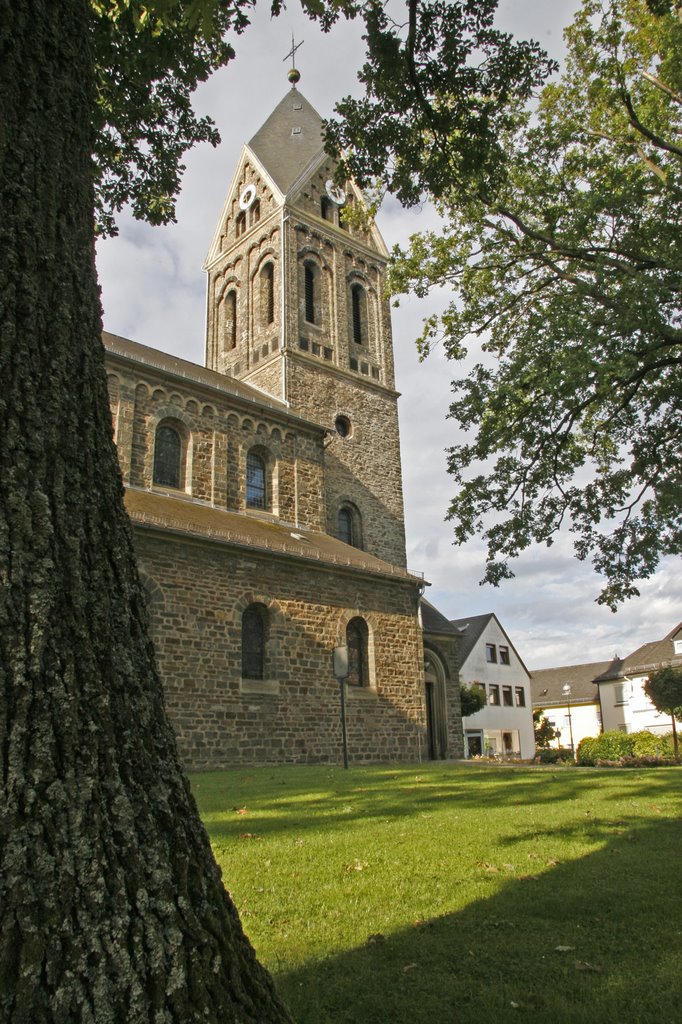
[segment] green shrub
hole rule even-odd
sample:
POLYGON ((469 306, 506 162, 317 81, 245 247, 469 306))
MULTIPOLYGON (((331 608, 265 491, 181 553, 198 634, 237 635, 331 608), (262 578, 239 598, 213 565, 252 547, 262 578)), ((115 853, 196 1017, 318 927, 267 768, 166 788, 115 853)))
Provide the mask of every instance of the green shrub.
POLYGON ((671 735, 662 736, 643 731, 627 734, 614 729, 604 733, 597 737, 586 737, 580 742, 577 752, 577 760, 580 765, 591 766, 599 765, 632 766, 653 765, 673 760, 673 747, 671 735))
POLYGON ((544 764, 551 764, 573 762, 573 756, 570 748, 548 748, 537 750, 535 758, 535 763, 544 764))

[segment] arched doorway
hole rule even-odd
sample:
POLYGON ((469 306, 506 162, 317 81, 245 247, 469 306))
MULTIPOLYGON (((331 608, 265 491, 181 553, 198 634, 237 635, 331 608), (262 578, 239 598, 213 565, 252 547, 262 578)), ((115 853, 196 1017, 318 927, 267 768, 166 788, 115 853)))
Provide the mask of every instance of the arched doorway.
POLYGON ((445 670, 439 657, 432 651, 427 649, 425 653, 424 670, 427 725, 427 737, 429 758, 433 760, 445 759, 447 757, 448 741, 446 705, 445 670))

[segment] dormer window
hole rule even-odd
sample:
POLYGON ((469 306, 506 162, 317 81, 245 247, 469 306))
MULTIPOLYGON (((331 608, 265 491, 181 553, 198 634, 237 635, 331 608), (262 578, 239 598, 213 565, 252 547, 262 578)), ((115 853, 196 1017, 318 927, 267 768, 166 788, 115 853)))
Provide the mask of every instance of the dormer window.
POLYGON ((673 640, 674 650, 675 655, 682 655, 682 638, 673 640))

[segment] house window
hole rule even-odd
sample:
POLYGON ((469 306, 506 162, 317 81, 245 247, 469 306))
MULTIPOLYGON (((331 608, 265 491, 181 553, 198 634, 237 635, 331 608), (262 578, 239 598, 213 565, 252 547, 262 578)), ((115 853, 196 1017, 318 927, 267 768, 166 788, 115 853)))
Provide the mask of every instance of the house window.
POLYGON ((497 659, 496 646, 493 644, 486 644, 485 652, 486 662, 489 663, 497 663, 497 659))
POLYGON ((305 320, 310 323, 315 324, 315 308, 316 304, 315 285, 315 270, 311 264, 306 263, 304 266, 304 292, 305 320))
POLYGON ((245 231, 246 229, 246 211, 241 211, 238 215, 236 219, 236 235, 238 239, 245 231))
POLYGON ((267 509, 266 473, 265 460, 255 452, 249 452, 247 456, 246 479, 246 503, 248 508, 267 509))
POLYGON ((368 685, 368 630, 365 621, 359 617, 352 618, 346 628, 346 642, 348 649, 348 674, 347 681, 349 685, 364 687, 368 685))
POLYGON ((526 707, 525 692, 523 687, 515 687, 515 703, 517 707, 526 707))
POLYGON ((492 706, 500 706, 500 693, 499 686, 491 683, 488 687, 488 704, 492 706))
POLYGON ((354 343, 360 345, 364 343, 366 339, 366 298, 364 290, 360 284, 352 284, 351 289, 352 323, 352 335, 354 343))
POLYGON ((246 608, 242 617, 241 646, 242 652, 242 677, 246 679, 255 679, 262 680, 265 676, 265 655, 267 624, 267 610, 263 604, 253 604, 246 608))
POLYGON ((614 701, 615 705, 624 705, 628 703, 628 698, 626 684, 623 683, 614 685, 614 701))
POLYGON ((263 268, 260 275, 261 293, 261 315, 263 326, 271 325, 274 321, 274 267, 272 263, 268 261, 263 268))
POLYGON ((153 484, 175 488, 181 488, 181 470, 182 442, 178 431, 166 424, 160 424, 157 428, 155 436, 153 479, 153 484))
POLYGON ((513 692, 511 686, 502 686, 502 702, 504 706, 509 707, 513 706, 513 692))
POLYGON ((508 666, 510 663, 509 650, 508 646, 499 645, 499 660, 500 664, 508 666))

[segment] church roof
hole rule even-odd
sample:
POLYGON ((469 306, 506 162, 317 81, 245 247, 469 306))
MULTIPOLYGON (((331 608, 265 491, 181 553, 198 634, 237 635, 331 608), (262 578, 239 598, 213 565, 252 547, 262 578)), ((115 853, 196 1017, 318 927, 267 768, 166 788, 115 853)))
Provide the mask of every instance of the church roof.
POLYGON ((423 582, 405 569, 386 562, 360 549, 352 547, 329 535, 284 523, 276 519, 240 512, 223 510, 187 497, 129 487, 125 495, 126 508, 134 524, 186 537, 190 536, 253 551, 261 551, 311 562, 318 566, 367 572, 419 585, 423 582))
POLYGON ((250 149, 284 195, 286 195, 297 180, 314 159, 323 153, 322 119, 318 113, 297 89, 291 88, 283 98, 248 144, 250 149))

